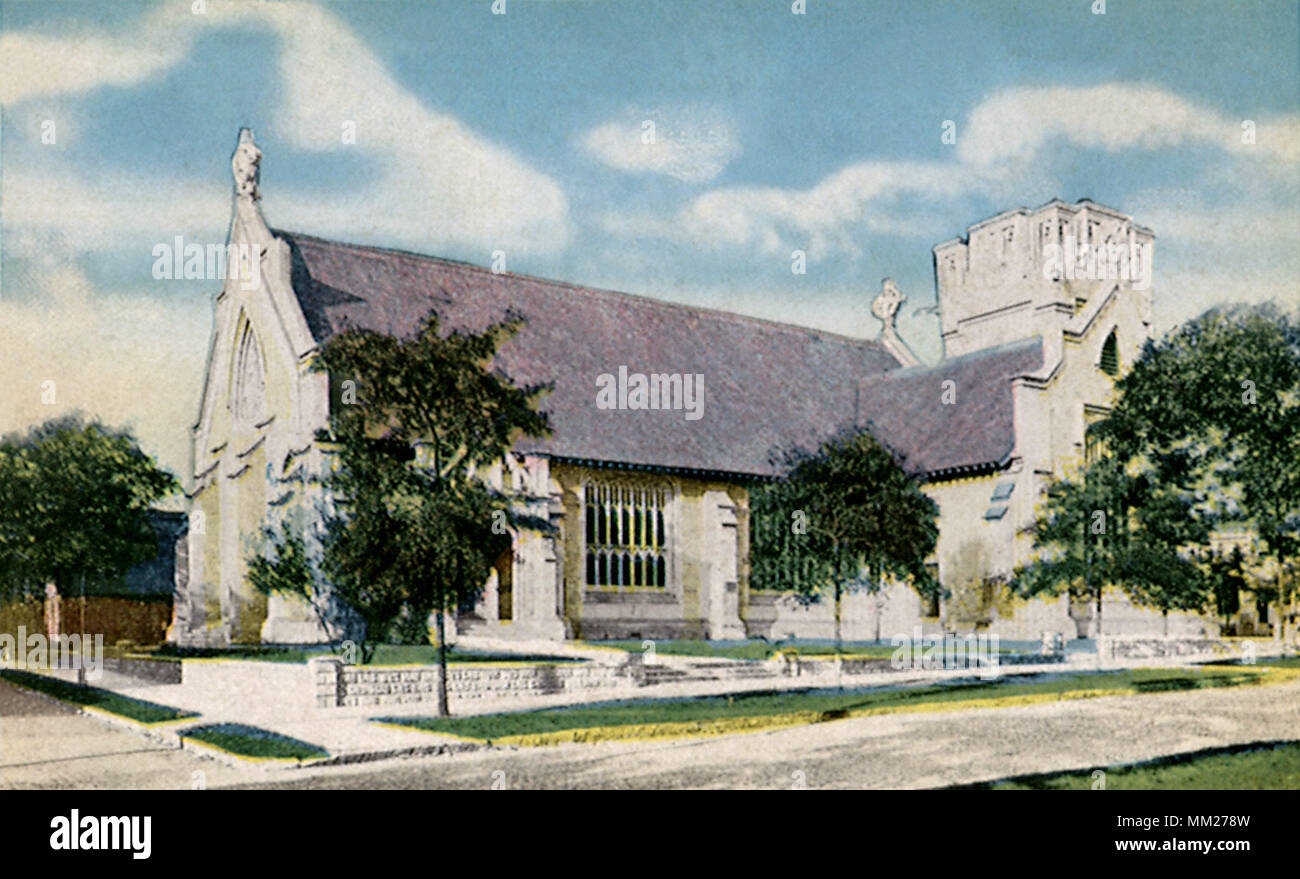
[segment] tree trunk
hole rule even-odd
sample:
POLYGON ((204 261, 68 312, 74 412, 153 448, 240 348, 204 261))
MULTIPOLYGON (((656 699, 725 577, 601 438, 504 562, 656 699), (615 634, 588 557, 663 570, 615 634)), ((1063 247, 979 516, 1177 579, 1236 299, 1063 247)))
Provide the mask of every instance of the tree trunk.
POLYGON ((883 586, 881 580, 884 575, 875 568, 869 572, 873 584, 876 588, 875 601, 875 624, 874 639, 877 646, 881 640, 881 601, 880 597, 883 586))
POLYGON ((841 622, 841 603, 842 585, 837 574, 835 590, 835 656, 834 660, 836 673, 836 686, 842 689, 842 645, 841 622))
POLYGON ((835 635, 836 655, 838 656, 841 651, 841 643, 842 639, 841 630, 841 601, 842 587, 837 578, 835 589, 835 603, 834 607, 835 621, 835 635))
POLYGON ((1103 594, 1104 590, 1102 586, 1098 586, 1096 594, 1097 621, 1096 630, 1096 638, 1100 639, 1102 635, 1102 627, 1103 619, 1102 614, 1103 594))
POLYGON ((1168 621, 1169 623, 1169 611, 1167 607, 1162 610, 1163 622, 1163 634, 1166 639, 1169 634, 1168 621))
POLYGON ((1279 552, 1279 566, 1277 600, 1278 621, 1275 632, 1276 639, 1280 642, 1285 642, 1285 628, 1287 597, 1293 584, 1289 582, 1286 561, 1279 552))
POLYGON ((437 606, 435 611, 438 642, 439 687, 438 694, 438 717, 450 717, 448 697, 448 686, 446 652, 446 641, 445 624, 443 610, 442 590, 439 588, 437 606))

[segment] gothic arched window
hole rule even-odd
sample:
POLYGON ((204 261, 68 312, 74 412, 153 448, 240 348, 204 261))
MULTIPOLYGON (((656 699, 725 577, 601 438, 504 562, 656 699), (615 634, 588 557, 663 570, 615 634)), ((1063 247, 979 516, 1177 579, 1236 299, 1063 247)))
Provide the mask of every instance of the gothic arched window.
POLYGON ((263 419, 265 408, 265 376, 261 350, 251 326, 246 325, 239 347, 236 362, 234 397, 234 413, 237 422, 241 424, 255 424, 263 419))
POLYGON ((1099 367, 1107 374, 1113 377, 1117 376, 1119 371, 1119 358, 1117 348, 1116 330, 1112 330, 1104 342, 1100 356, 1099 367))

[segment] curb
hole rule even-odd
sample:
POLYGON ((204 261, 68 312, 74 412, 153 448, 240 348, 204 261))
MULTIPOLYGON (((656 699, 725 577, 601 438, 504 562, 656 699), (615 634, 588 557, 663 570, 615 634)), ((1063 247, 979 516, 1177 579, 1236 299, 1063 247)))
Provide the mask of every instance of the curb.
MULTIPOLYGON (((448 743, 424 746, 411 746, 400 748, 372 751, 359 750, 340 754, 308 763, 301 764, 302 768, 312 768, 326 766, 339 766, 364 763, 399 758, 446 755, 498 749, 502 749, 498 746, 485 743, 467 741, 462 743, 448 743)), ((407 727, 403 730, 409 731, 413 728, 407 727)))

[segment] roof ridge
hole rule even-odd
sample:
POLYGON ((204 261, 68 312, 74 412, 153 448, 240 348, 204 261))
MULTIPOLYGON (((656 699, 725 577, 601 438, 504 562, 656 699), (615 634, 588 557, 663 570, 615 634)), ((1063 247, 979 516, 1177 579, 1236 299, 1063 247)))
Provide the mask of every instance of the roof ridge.
POLYGON ((955 357, 943 359, 934 364, 913 366, 878 374, 864 376, 862 380, 867 382, 910 377, 955 366, 1021 348, 1042 347, 1043 337, 1038 334, 1031 336, 972 351, 955 357))
POLYGON ((371 255, 391 255, 419 261, 440 263, 447 266, 489 275, 495 278, 505 277, 602 296, 631 300, 654 307, 677 309, 696 314, 706 314, 771 330, 796 331, 848 342, 889 354, 888 350, 876 339, 866 339, 792 323, 747 315, 712 307, 691 305, 657 298, 648 295, 588 286, 566 281, 512 272, 494 272, 490 269, 467 261, 412 252, 395 248, 338 241, 314 235, 273 228, 271 232, 277 237, 301 239, 371 255))

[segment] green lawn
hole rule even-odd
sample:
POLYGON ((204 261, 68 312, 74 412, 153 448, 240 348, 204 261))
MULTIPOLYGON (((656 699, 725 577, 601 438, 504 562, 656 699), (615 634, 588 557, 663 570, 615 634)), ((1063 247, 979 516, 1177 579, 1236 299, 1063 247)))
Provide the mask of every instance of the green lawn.
MULTIPOLYGON (((215 658, 304 664, 310 657, 331 655, 329 649, 318 647, 265 647, 250 645, 225 648, 182 648, 170 646, 162 648, 153 654, 155 658, 186 659, 202 659, 215 658)), ((378 645, 368 665, 434 664, 437 660, 437 649, 430 645, 378 645)), ((447 657, 449 663, 522 662, 583 662, 580 658, 527 655, 481 653, 450 648, 447 657)))
POLYGON ((215 724, 188 729, 179 735, 186 738, 205 743, 240 756, 265 759, 292 760, 308 760, 329 757, 328 752, 318 746, 255 727, 238 724, 215 724))
MULTIPOLYGON (((768 659, 776 652, 778 646, 762 640, 753 640, 742 643, 721 643, 702 640, 655 640, 653 649, 657 653, 667 655, 760 661, 768 659)), ((617 649, 630 653, 646 653, 642 640, 610 640, 588 642, 587 646, 617 649)))
POLYGON ((145 724, 152 724, 197 716, 192 713, 154 703, 128 698, 110 691, 88 686, 84 687, 46 676, 22 671, 5 669, 0 671, 0 679, 28 689, 44 693, 57 699, 77 705, 99 709, 145 724))
MULTIPOLYGON (((1106 790, 1227 790, 1300 789, 1300 741, 1257 743, 1181 754, 1143 763, 1113 768, 1097 767, 1105 772, 1104 782, 1106 790)), ((969 789, 1004 790, 1090 790, 1096 782, 1092 769, 1074 772, 1025 776, 983 784, 964 786, 969 789)))
POLYGON ((958 683, 920 687, 878 688, 843 691, 832 689, 772 691, 690 699, 631 700, 573 707, 451 718, 380 718, 380 722, 485 741, 590 728, 702 722, 744 718, 757 718, 812 713, 805 722, 832 720, 873 709, 904 708, 1016 697, 1047 696, 1075 691, 1137 693, 1258 684, 1259 674, 1227 668, 1196 670, 1164 669, 1134 669, 1121 672, 1038 675, 1029 680, 958 683))
MULTIPOLYGON (((825 641, 795 641, 769 642, 758 638, 744 642, 722 642, 702 640, 654 640, 654 652, 665 655, 756 661, 771 659, 778 651, 795 652, 802 656, 815 657, 836 655, 836 645, 825 641)), ((890 645, 873 642, 843 642, 839 648, 839 654, 846 657, 867 658, 891 658, 898 648, 890 645)), ((646 653, 643 641, 637 640, 588 641, 589 646, 611 648, 633 653, 646 653)), ((1001 654, 1018 652, 1009 648, 1000 648, 1001 654)))
MULTIPOLYGON (((1253 665, 1257 667, 1278 668, 1300 668, 1300 657, 1281 657, 1279 658, 1260 658, 1253 665)), ((1251 667, 1239 661, 1221 662, 1207 663, 1206 667, 1251 667)))

